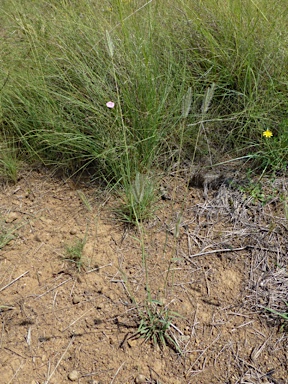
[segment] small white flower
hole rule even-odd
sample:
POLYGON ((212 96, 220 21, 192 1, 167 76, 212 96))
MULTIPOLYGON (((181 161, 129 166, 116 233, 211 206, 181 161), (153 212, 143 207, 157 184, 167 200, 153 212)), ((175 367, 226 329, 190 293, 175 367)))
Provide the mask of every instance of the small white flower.
POLYGON ((115 103, 111 101, 110 101, 106 103, 106 106, 111 109, 113 109, 115 105, 115 103))

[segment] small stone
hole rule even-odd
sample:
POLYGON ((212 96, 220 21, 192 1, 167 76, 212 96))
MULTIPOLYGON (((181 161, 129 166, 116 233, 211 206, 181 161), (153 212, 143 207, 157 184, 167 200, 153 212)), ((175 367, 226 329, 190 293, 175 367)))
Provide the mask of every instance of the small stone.
POLYGON ((189 183, 189 187, 200 188, 216 190, 218 190, 223 183, 224 185, 225 179, 225 178, 222 174, 206 173, 196 172, 190 180, 189 183))
POLYGON ((80 303, 81 299, 81 297, 77 295, 73 296, 73 301, 72 299, 73 304, 77 304, 80 303))
POLYGON ((70 372, 68 376, 68 378, 70 381, 74 381, 78 380, 79 376, 79 375, 78 371, 74 370, 70 372))
POLYGON ((76 228, 72 228, 70 231, 71 236, 72 235, 76 235, 77 233, 77 229, 76 228))
POLYGON ((145 383, 146 381, 146 377, 142 374, 138 374, 136 378, 135 379, 135 383, 138 384, 145 383))
POLYGON ((15 221, 17 218, 18 220, 18 214, 15 212, 11 212, 6 216, 5 221, 7 223, 11 223, 15 221))
POLYGON ((34 237, 34 240, 38 242, 42 242, 41 239, 37 233, 34 237))

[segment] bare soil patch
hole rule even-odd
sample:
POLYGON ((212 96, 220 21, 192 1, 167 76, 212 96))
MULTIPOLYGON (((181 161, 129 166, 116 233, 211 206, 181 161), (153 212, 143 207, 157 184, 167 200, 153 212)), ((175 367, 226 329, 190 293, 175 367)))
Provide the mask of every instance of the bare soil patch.
POLYGON ((159 199, 156 217, 145 224, 145 253, 152 298, 182 316, 173 319, 169 332, 177 342, 182 354, 167 346, 162 348, 135 336, 139 323, 139 309, 145 310, 146 286, 139 235, 136 230, 116 221, 111 209, 117 202, 95 186, 82 183, 77 185, 57 179, 43 170, 25 171, 16 186, 3 185, 0 194, 0 211, 3 233, 15 229, 14 238, 0 250, 0 315, 2 324, 0 342, 0 371, 1 383, 97 383, 207 383, 288 383, 287 335, 278 317, 262 308, 285 309, 282 302, 287 297, 288 279, 287 273, 288 225, 281 196, 285 188, 285 179, 273 181, 274 194, 265 206, 226 184, 204 193, 202 189, 191 187, 187 194, 184 179, 168 176, 163 181, 163 186, 167 192, 165 199, 159 199), (75 264, 63 258, 67 257, 66 247, 84 240, 83 263, 80 273, 75 264))

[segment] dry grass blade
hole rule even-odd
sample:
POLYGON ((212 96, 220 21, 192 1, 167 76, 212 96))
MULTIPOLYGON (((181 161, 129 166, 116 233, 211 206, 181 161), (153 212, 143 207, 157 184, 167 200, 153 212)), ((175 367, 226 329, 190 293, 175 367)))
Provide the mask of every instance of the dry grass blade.
POLYGON ((25 272, 16 278, 6 285, 0 289, 0 293, 1 292, 10 286, 23 277, 30 272, 28 271, 25 272))
POLYGON ((46 381, 45 380, 44 384, 49 384, 49 383, 51 379, 55 373, 57 369, 64 357, 71 345, 73 343, 74 337, 72 337, 70 341, 65 350, 58 361, 54 369, 48 377, 46 381))

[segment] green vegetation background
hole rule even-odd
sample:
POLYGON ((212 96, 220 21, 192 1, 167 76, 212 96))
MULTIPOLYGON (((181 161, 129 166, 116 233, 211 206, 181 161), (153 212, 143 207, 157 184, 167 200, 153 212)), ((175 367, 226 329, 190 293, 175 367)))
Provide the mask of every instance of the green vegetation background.
POLYGON ((242 157, 251 161, 251 165, 263 171, 282 171, 287 169, 288 151, 287 81, 288 3, 284 0, 269 2, 265 0, 164 0, 110 0, 52 1, 34 0, 2 0, 0 16, 0 51, 1 55, 0 96, 1 172, 16 181, 20 160, 55 165, 71 173, 78 172, 88 167, 95 177, 129 189, 137 174, 151 175, 154 169, 165 169, 176 162, 187 160, 191 163, 208 159, 209 164, 215 164, 221 160, 242 157), (263 137, 265 130, 272 131, 273 137, 263 137), (112 109, 106 106, 109 100, 116 104, 112 109))

